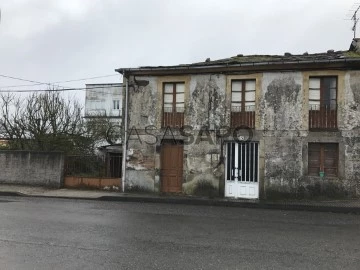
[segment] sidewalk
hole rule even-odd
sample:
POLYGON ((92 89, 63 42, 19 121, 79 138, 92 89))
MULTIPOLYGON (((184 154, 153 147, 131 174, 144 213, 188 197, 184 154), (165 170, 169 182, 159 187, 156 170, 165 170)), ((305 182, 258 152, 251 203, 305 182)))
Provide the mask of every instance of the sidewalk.
POLYGON ((16 185, 12 185, 0 184, 0 196, 13 196, 36 197, 51 198, 74 199, 110 201, 135 202, 158 203, 186 204, 193 205, 225 206, 251 208, 275 209, 290 210, 299 210, 327 212, 350 213, 360 214, 360 199, 349 200, 305 201, 301 200, 295 201, 266 201, 224 198, 210 198, 181 195, 163 195, 151 194, 125 193, 112 191, 90 190, 67 189, 63 188, 59 189, 52 189, 41 187, 35 187, 16 185))

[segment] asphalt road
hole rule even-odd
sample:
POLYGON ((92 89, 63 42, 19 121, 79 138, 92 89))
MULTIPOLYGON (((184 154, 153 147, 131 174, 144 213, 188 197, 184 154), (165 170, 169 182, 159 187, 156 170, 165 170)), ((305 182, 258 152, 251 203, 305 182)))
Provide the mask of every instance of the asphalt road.
POLYGON ((0 269, 152 269, 360 269, 360 215, 289 211, 164 204, 111 202, 38 198, 0 197, 0 269))

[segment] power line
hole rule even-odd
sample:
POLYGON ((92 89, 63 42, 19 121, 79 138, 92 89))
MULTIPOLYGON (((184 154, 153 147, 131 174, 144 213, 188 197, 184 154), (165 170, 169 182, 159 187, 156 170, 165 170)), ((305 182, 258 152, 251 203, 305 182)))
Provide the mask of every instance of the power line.
MULTIPOLYGON (((71 88, 53 89, 22 89, 24 90, 19 89, 13 90, 15 89, 9 90, 0 90, 0 93, 20 93, 39 92, 58 92, 73 91, 77 91, 90 90, 91 93, 92 92, 97 92, 95 91, 91 91, 93 89, 106 89, 106 87, 102 86, 95 86, 93 87, 87 87, 71 88)), ((111 87, 118 88, 123 88, 122 84, 118 86, 113 86, 111 87)))
POLYGON ((93 77, 78 79, 63 81, 53 82, 56 83, 61 83, 72 82, 86 80, 101 78, 111 77, 120 76, 120 74, 114 74, 110 75, 98 76, 93 77))
POLYGON ((45 83, 38 83, 34 84, 30 84, 18 85, 2 86, 0 87, 4 88, 8 88, 19 87, 26 87, 35 86, 42 85, 45 83))
POLYGON ((64 81, 60 81, 45 83, 40 82, 31 80, 24 79, 22 78, 14 77, 6 75, 1 75, 0 73, 0 77, 10 78, 11 79, 23 81, 32 82, 36 84, 26 85, 18 85, 2 86, 2 88, 24 87, 43 85, 53 85, 59 83, 63 83, 80 81, 87 80, 102 78, 119 76, 119 74, 115 74, 99 76, 85 78, 69 80, 64 81))
MULTIPOLYGON (((103 86, 81 87, 66 87, 58 85, 55 84, 57 83, 64 82, 71 82, 84 80, 102 78, 115 76, 119 76, 118 74, 114 74, 101 76, 97 76, 93 77, 77 79, 64 81, 60 81, 51 83, 43 83, 38 81, 32 80, 11 76, 0 74, 0 77, 10 78, 11 79, 30 82, 36 83, 32 85, 21 85, 24 86, 33 86, 46 85, 50 86, 51 85, 54 87, 59 87, 56 89, 24 89, 0 90, 1 93, 22 93, 43 92, 55 92, 76 91, 85 91, 93 93, 97 93, 97 91, 91 91, 91 89, 102 89, 106 88, 103 86)), ((111 86, 117 88, 118 87, 119 88, 123 86, 111 86)), ((3 88, 10 88, 8 87, 0 87, 3 88)), ((17 86, 12 86, 15 87, 17 86)))
POLYGON ((21 78, 11 76, 5 75, 0 74, 0 77, 10 78, 11 79, 23 81, 35 83, 40 84, 44 84, 42 83, 37 81, 29 80, 21 78))
POLYGON ((25 79, 17 77, 11 76, 0 74, 0 78, 1 77, 17 80, 23 81, 36 83, 36 85, 40 85, 45 84, 50 86, 50 85, 58 87, 62 87, 62 86, 49 83, 44 83, 37 81, 25 79))

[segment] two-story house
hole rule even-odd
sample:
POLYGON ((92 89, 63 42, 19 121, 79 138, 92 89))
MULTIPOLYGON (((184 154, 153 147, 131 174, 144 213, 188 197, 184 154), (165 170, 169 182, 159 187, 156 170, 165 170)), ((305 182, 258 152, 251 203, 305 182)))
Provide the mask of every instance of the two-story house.
POLYGON ((138 187, 155 192, 197 194, 201 188, 214 189, 219 196, 241 198, 310 197, 323 195, 331 197, 340 196, 360 196, 360 43, 359 39, 354 39, 348 51, 328 51, 324 53, 293 55, 289 53, 282 55, 238 55, 230 58, 184 65, 116 69, 123 75, 123 83, 127 88, 126 112, 128 124, 125 128, 127 144, 127 153, 125 179, 126 188, 138 187))

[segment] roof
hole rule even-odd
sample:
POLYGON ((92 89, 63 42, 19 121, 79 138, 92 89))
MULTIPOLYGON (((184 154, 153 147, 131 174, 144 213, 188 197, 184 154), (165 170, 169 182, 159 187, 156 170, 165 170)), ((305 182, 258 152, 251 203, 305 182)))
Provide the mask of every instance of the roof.
POLYGON ((232 57, 216 60, 210 60, 209 57, 206 61, 189 64, 183 64, 172 66, 142 66, 138 68, 130 68, 116 69, 117 72, 136 75, 162 75, 182 73, 197 73, 218 71, 221 72, 250 71, 276 69, 284 70, 285 69, 312 69, 328 67, 329 68, 356 68, 360 69, 360 53, 355 51, 352 47, 347 51, 339 51, 329 50, 323 53, 317 53, 311 54, 307 53, 293 55, 289 53, 285 53, 284 55, 244 55, 240 54, 232 57))
POLYGON ((239 55, 228 58, 217 60, 194 63, 187 66, 201 66, 224 65, 233 65, 245 63, 261 63, 265 62, 270 63, 281 62, 311 62, 335 60, 340 60, 354 57, 354 53, 356 57, 360 57, 360 54, 344 51, 337 51, 335 52, 330 50, 326 53, 322 53, 310 54, 306 53, 299 55, 293 55, 289 53, 285 53, 284 55, 239 55))

